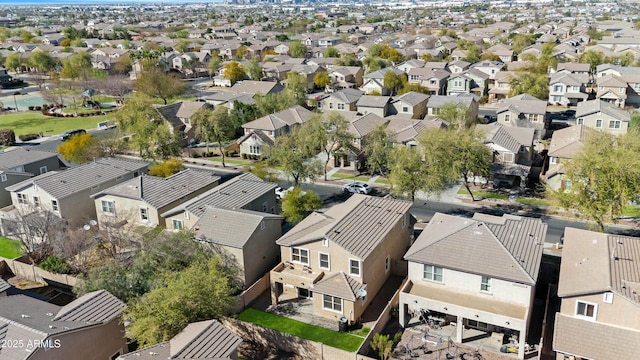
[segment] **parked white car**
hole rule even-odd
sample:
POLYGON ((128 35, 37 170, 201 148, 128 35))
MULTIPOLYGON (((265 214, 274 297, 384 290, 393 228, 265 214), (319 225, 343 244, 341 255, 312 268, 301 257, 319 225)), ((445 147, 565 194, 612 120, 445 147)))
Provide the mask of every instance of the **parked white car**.
POLYGON ((346 192, 362 194, 367 194, 371 193, 372 189, 367 183, 359 182, 355 182, 343 185, 343 191, 346 192))
MULTIPOLYGON (((288 187, 290 188, 285 189, 281 187, 277 187, 275 190, 276 197, 279 201, 280 200, 285 197, 288 193, 294 190, 294 186, 288 187)), ((301 194, 303 197, 306 193, 306 191, 302 190, 301 189, 301 194)))

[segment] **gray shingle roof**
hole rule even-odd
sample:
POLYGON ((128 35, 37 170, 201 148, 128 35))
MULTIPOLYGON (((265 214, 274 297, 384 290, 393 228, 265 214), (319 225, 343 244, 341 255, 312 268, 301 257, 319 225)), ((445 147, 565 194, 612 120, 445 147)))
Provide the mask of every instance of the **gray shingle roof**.
POLYGON ((191 169, 186 169, 166 178, 144 175, 127 181, 109 188, 97 194, 91 196, 97 198, 103 195, 111 195, 124 197, 132 199, 143 200, 155 208, 160 208, 189 195, 194 192, 217 183, 221 178, 211 171, 191 169))
POLYGON ((88 293, 73 301, 59 310, 53 319, 55 321, 68 321, 88 323, 103 323, 108 322, 121 314, 126 305, 112 294, 105 290, 100 290, 88 293))
POLYGON ((429 108, 439 108, 444 106, 448 104, 452 104, 458 106, 470 107, 474 99, 471 97, 446 96, 442 95, 433 95, 428 99, 427 106, 429 108))
POLYGON ((546 114, 547 105, 547 101, 540 100, 530 95, 526 94, 521 94, 505 100, 501 103, 499 108, 497 111, 498 114, 508 110, 510 110, 520 114, 546 114))
POLYGON ((306 218, 276 242, 280 246, 291 246, 317 240, 326 237, 332 242, 340 246, 361 259, 365 259, 385 238, 390 230, 411 207, 411 202, 389 198, 382 198, 358 194, 354 194, 344 203, 334 206, 323 214, 315 213, 306 218))
POLYGON ((357 137, 361 137, 365 136, 371 132, 374 128, 387 122, 387 120, 382 118, 377 115, 372 113, 368 113, 350 122, 349 130, 353 135, 357 137))
POLYGON ((570 159, 576 156, 580 152, 588 137, 595 133, 597 130, 587 127, 584 125, 576 125, 567 128, 554 131, 550 144, 548 154, 550 156, 570 159))
POLYGON ((436 213, 422 233, 416 240, 405 256, 405 260, 439 266, 465 272, 484 275, 531 285, 536 283, 541 261, 547 226, 540 219, 526 218, 508 215, 499 217, 477 213, 474 219, 469 219, 436 213))
POLYGON ((396 102, 401 101, 406 103, 412 106, 414 106, 421 103, 429 98, 429 95, 412 91, 404 94, 400 96, 395 98, 392 102, 396 102))
POLYGON ((206 242, 224 246, 229 246, 237 248, 243 248, 256 230, 259 230, 261 222, 267 219, 271 219, 284 220, 282 216, 259 212, 241 209, 227 209, 211 207, 207 207, 199 219, 194 225, 192 229, 195 233, 196 238, 206 242))
POLYGON ((1 293, 9 289, 10 287, 10 286, 7 282, 2 279, 0 279, 0 293, 1 293))
POLYGON ((371 107, 382 108, 386 106, 391 100, 391 96, 381 96, 365 95, 360 97, 356 104, 357 107, 371 107))
POLYGON ((83 164, 60 172, 52 171, 15 184, 6 188, 9 191, 17 191, 35 185, 48 193, 54 198, 60 199, 70 195, 113 180, 121 176, 137 171, 141 173, 145 171, 149 164, 143 161, 118 158, 102 158, 95 161, 83 164))
POLYGON ((609 115, 614 118, 622 121, 629 122, 631 116, 629 112, 605 101, 597 99, 594 100, 579 102, 576 111, 576 118, 590 115, 599 112, 609 115))
POLYGON ((57 154, 49 152, 27 149, 29 148, 16 148, 8 151, 0 152, 0 169, 12 169, 18 166, 28 164, 46 159, 53 158, 57 158, 57 154))
POLYGON ((357 297, 356 294, 361 289, 366 289, 366 284, 363 284, 352 277, 341 271, 321 280, 312 286, 314 292, 333 296, 352 301, 356 301, 357 297))
POLYGON ((295 124, 301 124, 308 121, 314 113, 297 104, 296 106, 280 111, 276 113, 267 115, 242 125, 243 128, 267 130, 271 130, 271 131, 295 124))
POLYGON ((534 137, 535 129, 531 128, 525 128, 507 127, 496 122, 492 124, 482 124, 476 125, 476 130, 484 132, 485 140, 509 150, 514 153, 518 153, 521 145, 527 146, 531 146, 534 137))

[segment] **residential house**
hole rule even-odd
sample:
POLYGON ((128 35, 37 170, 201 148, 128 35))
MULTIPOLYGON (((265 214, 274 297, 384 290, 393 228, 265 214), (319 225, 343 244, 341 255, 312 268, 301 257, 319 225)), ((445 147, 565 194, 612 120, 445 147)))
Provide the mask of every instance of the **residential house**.
POLYGON ((553 349, 556 353, 556 359, 637 359, 640 340, 640 300, 638 284, 640 284, 640 238, 603 233, 568 227, 564 231, 564 241, 557 294, 561 299, 560 311, 555 314, 555 323, 553 341, 553 349))
POLYGON ((457 94, 452 96, 432 95, 427 102, 427 115, 433 117, 438 117, 442 108, 449 106, 455 106, 465 111, 468 118, 475 120, 478 116, 479 106, 478 102, 474 96, 469 94, 457 94))
POLYGON ((264 80, 272 81, 275 82, 280 81, 284 81, 288 78, 288 73, 297 65, 295 64, 283 62, 282 63, 267 61, 262 64, 262 67, 264 75, 264 80))
POLYGON ((540 268, 547 227, 540 219, 515 216, 506 214, 501 217, 477 213, 472 219, 436 213, 403 258, 408 261, 408 281, 401 291, 399 303, 400 324, 404 327, 416 320, 414 314, 428 313, 432 318, 456 324, 455 342, 460 343, 477 334, 466 329, 480 330, 489 334, 494 332, 506 334, 510 332, 517 335, 519 347, 518 358, 523 359, 531 317, 536 285, 540 268))
POLYGON ((15 208, 4 212, 1 216, 9 221, 20 213, 24 214, 32 212, 38 209, 47 210, 66 221, 73 226, 81 226, 92 219, 96 219, 96 211, 94 202, 90 195, 146 173, 149 163, 142 161, 117 158, 100 158, 100 159, 61 171, 52 171, 42 174, 7 187, 5 189, 11 193, 12 202, 15 208))
POLYGON ((166 229, 170 231, 179 231, 185 229, 192 229, 204 214, 208 207, 231 209, 241 209, 273 214, 279 213, 276 202, 275 189, 278 185, 274 183, 266 182, 251 173, 243 173, 190 200, 183 203, 159 215, 166 220, 166 229))
POLYGON ((318 39, 318 46, 323 47, 328 47, 337 45, 341 43, 342 42, 341 37, 337 36, 328 36, 318 39))
POLYGON ((507 126, 534 128, 536 131, 536 139, 539 140, 543 139, 550 124, 550 119, 547 119, 546 113, 547 111, 547 102, 536 98, 527 94, 521 94, 505 100, 501 102, 497 111, 498 123, 507 126))
POLYGON ((482 61, 471 65, 471 68, 476 69, 488 75, 490 82, 489 87, 492 87, 496 74, 502 70, 505 66, 505 64, 501 62, 496 61, 492 61, 486 60, 488 61, 482 61))
POLYGON ((418 84, 428 89, 431 95, 444 95, 446 92, 447 80, 451 73, 442 69, 435 69, 427 68, 428 63, 424 68, 413 68, 409 70, 408 77, 408 82, 418 84))
POLYGON ((233 85, 230 90, 239 93, 243 93, 255 95, 258 94, 265 96, 280 92, 284 90, 284 87, 280 83, 276 82, 259 81, 247 80, 243 80, 245 81, 238 82, 233 85))
POLYGON ((417 68, 421 68, 425 66, 425 62, 421 60, 415 59, 411 59, 413 60, 408 60, 398 65, 397 68, 405 73, 409 73, 410 69, 417 68))
POLYGON ((316 100, 317 108, 323 111, 329 110, 342 111, 356 111, 357 109, 356 104, 360 98, 364 95, 364 92, 357 89, 345 88, 344 89, 328 94, 321 96, 316 100))
POLYGON ((238 143, 240 146, 240 153, 253 154, 258 155, 262 154, 262 146, 272 145, 275 138, 290 132, 293 128, 306 122, 312 117, 314 113, 299 105, 296 105, 292 107, 273 114, 268 115, 249 122, 242 125, 245 135, 238 139, 238 143), (265 135, 273 141, 270 142, 264 138, 265 135), (261 133, 257 133, 258 129, 261 133))
POLYGON ((0 194, 0 208, 11 205, 12 203, 10 194, 5 188, 28 179, 37 175, 43 174, 49 171, 56 171, 65 167, 56 153, 42 151, 36 150, 32 150, 27 147, 20 147, 4 152, 0 152, 0 183, 1 187, 0 194))
POLYGON ((628 87, 628 83, 622 77, 611 74, 595 78, 596 80, 597 88, 596 99, 601 99, 621 108, 624 108, 627 104, 628 97, 627 93, 628 87))
POLYGON ((328 86, 330 90, 337 90, 347 88, 355 88, 360 87, 363 83, 364 70, 359 66, 343 66, 332 68, 329 74, 332 83, 328 86))
POLYGON ((391 95, 394 89, 390 89, 384 86, 384 77, 386 73, 390 71, 394 73, 398 76, 405 76, 401 70, 391 67, 392 68, 384 68, 365 75, 364 78, 364 82, 362 86, 360 86, 360 90, 364 91, 367 94, 375 93, 381 95, 391 95))
POLYGON ((567 161, 576 157, 580 152, 586 141, 592 133, 596 131, 592 128, 582 124, 554 131, 550 143, 548 153, 548 169, 545 173, 541 175, 541 180, 547 183, 550 188, 555 190, 562 188, 570 187, 571 184, 565 180, 564 171, 564 165, 567 161))
MULTIPOLYGON (((488 100, 490 102, 497 102, 504 99, 508 98, 511 90, 510 83, 514 76, 518 76, 515 72, 509 71, 500 71, 493 76, 493 85, 489 85, 488 100)), ((490 84, 492 82, 490 76, 490 84)))
POLYGON ((588 81, 588 76, 580 75, 564 72, 557 72, 550 75, 549 88, 549 95, 548 102, 551 104, 556 104, 564 106, 577 105, 579 102, 586 101, 589 97, 586 91, 586 85, 588 81))
POLYGON ((216 320, 208 320, 189 324, 178 334, 168 341, 164 342, 120 356, 116 360, 144 360, 167 359, 201 359, 234 360, 238 360, 238 347, 242 343, 242 339, 216 320))
POLYGON ((186 146, 196 141, 195 127, 190 118, 198 111, 203 108, 212 108, 212 106, 206 102, 190 101, 181 101, 176 103, 159 107, 156 109, 163 119, 168 123, 170 131, 179 137, 181 146, 186 146))
POLYGON ((591 128, 598 129, 616 136, 627 133, 631 116, 629 112, 618 107, 608 102, 598 99, 579 103, 577 107, 575 116, 577 125, 584 125, 591 128))
POLYGON ((210 171, 193 169, 188 168, 166 178, 144 175, 134 178, 91 195, 95 202, 95 210, 99 227, 104 228, 124 222, 133 226, 165 227, 165 221, 160 214, 184 202, 189 200, 218 185, 220 178, 210 171))
POLYGON ((417 120, 392 116, 387 118, 389 121, 386 128, 387 133, 389 134, 394 144, 399 144, 413 148, 418 146, 417 137, 424 131, 431 129, 444 129, 448 128, 448 123, 440 118, 417 120))
POLYGON ((495 186, 520 187, 525 187, 528 183, 533 158, 535 129, 529 128, 508 127, 496 122, 484 125, 480 124, 476 125, 476 130, 482 132, 486 144, 492 152, 493 156, 490 168, 490 176, 493 180, 495 186))
POLYGON ((307 84, 307 91, 311 91, 316 89, 315 78, 317 74, 327 70, 323 67, 318 65, 294 65, 291 69, 291 71, 295 72, 304 76, 305 76, 307 84))
POLYGON ((589 77, 591 74, 590 65, 585 63, 574 63, 570 62, 568 63, 557 63, 556 69, 550 68, 551 74, 556 73, 570 73, 576 75, 589 77))
POLYGON ((308 216, 276 242, 281 248, 281 262, 270 272, 272 304, 294 298, 312 299, 314 315, 337 320, 344 317, 351 323, 358 322, 367 307, 392 273, 399 273, 403 271, 402 255, 409 246, 414 220, 409 211, 411 203, 407 201, 353 194, 346 202, 333 206, 323 213, 315 212, 308 216))
POLYGON ((497 44, 487 49, 486 52, 489 53, 493 54, 499 57, 501 62, 506 64, 507 63, 514 61, 514 53, 509 46, 502 44, 497 44))
POLYGON ((24 295, 15 295, 0 297, 0 342, 8 345, 0 347, 0 358, 15 360, 74 360, 97 359, 114 359, 128 351, 127 341, 121 315, 126 305, 106 290, 98 290, 84 295, 62 307, 24 295))
POLYGON ((458 93, 467 94, 471 93, 471 89, 475 87, 474 80, 463 73, 458 73, 450 76, 447 82, 447 95, 458 94, 458 93))
POLYGON ((470 63, 465 61, 459 60, 460 61, 455 61, 448 64, 449 71, 453 74, 460 74, 464 72, 469 69, 470 63))
POLYGON ((354 148, 361 152, 363 150, 366 143, 366 138, 375 128, 388 122, 389 121, 372 112, 362 115, 358 113, 350 120, 349 131, 353 136, 352 144, 354 148))
POLYGON ((388 115, 392 98, 389 96, 382 96, 364 95, 359 98, 356 104, 357 111, 362 114, 366 114, 371 113, 376 115, 382 118, 388 115))
POLYGON ((215 249, 216 253, 225 254, 239 269, 238 279, 243 283, 245 288, 250 286, 262 277, 279 262, 280 249, 275 242, 282 234, 283 216, 250 210, 206 206, 204 211, 191 229, 195 235, 195 239, 215 249))
POLYGON ((392 115, 407 115, 414 119, 423 119, 427 113, 427 102, 429 98, 429 95, 411 91, 397 97, 394 97, 391 101, 389 111, 388 113, 392 115))

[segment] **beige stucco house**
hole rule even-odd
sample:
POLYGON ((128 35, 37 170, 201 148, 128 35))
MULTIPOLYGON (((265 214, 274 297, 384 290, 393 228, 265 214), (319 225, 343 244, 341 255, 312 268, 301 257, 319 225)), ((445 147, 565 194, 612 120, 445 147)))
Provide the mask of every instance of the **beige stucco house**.
POLYGON ((561 298, 560 312, 556 313, 553 346, 557 360, 570 359, 637 359, 640 342, 640 268, 640 238, 608 234, 567 227, 565 233, 557 295, 561 298))
POLYGON ((393 98, 390 105, 389 114, 394 115, 407 115, 414 119, 422 119, 426 116, 427 110, 427 102, 430 96, 428 95, 412 91, 393 98))
POLYGON ((82 296, 63 307, 23 295, 16 295, 0 297, 0 343, 12 345, 0 347, 0 359, 23 360, 75 360, 98 359, 113 359, 127 352, 128 347, 124 327, 119 316, 126 305, 106 290, 99 290, 82 296))
POLYGON ((505 333, 509 330, 518 336, 519 346, 518 358, 523 359, 528 330, 542 256, 547 227, 540 219, 529 218, 507 215, 500 217, 477 213, 472 219, 436 213, 404 257, 408 262, 408 281, 400 293, 399 308, 400 322, 403 327, 419 320, 416 314, 427 313, 433 318, 446 323, 455 323, 456 343, 462 343, 465 339, 465 329, 471 328, 488 333, 505 333))
POLYGON ((408 247, 413 228, 414 219, 409 212, 411 203, 406 201, 355 194, 345 202, 332 207, 323 213, 314 212, 306 218, 276 242, 280 246, 282 262, 271 271, 271 295, 273 304, 292 298, 310 298, 313 302, 313 311, 315 315, 337 320, 344 317, 350 322, 357 322, 367 307, 390 275, 404 266, 400 259, 408 247))
POLYGON ((98 224, 101 228, 111 226, 126 221, 129 225, 153 227, 159 226, 164 227, 166 221, 159 215, 189 200, 218 185, 220 178, 210 171, 193 169, 186 169, 166 178, 144 175, 134 178, 91 195, 94 200, 98 224))
POLYGON ((537 140, 543 139, 550 124, 550 119, 546 117, 547 107, 547 102, 536 98, 527 94, 521 94, 505 100, 501 102, 497 112, 497 122, 505 126, 522 127, 535 129, 535 135, 537 140))
POLYGON ((631 116, 629 112, 603 100, 598 99, 579 103, 576 110, 576 124, 585 126, 596 129, 618 136, 627 132, 631 116))
POLYGON ((548 169, 545 173, 541 175, 541 180, 547 183, 550 188, 556 190, 560 188, 570 187, 571 184, 566 181, 564 173, 565 163, 576 157, 580 152, 590 135, 597 131, 584 125, 576 125, 563 129, 554 131, 549 147, 548 154, 548 169))

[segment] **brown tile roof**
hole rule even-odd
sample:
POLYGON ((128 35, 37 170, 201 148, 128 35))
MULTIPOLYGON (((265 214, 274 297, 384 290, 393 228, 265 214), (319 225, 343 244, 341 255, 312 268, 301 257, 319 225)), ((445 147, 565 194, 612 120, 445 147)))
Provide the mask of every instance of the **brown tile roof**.
POLYGON ((550 156, 569 159, 574 158, 581 150, 590 134, 596 131, 584 125, 576 125, 563 129, 554 131, 550 144, 548 154, 550 156))
MULTIPOLYGON (((194 225, 192 229, 196 238, 205 242, 224 246, 228 246, 236 248, 243 248, 255 232, 259 230, 261 222, 271 219, 283 221, 284 217, 278 215, 242 209, 227 209, 211 207, 207 207, 205 211, 194 225)), ((276 239, 281 233, 275 235, 276 239)))
POLYGON ((257 119, 242 125, 243 128, 267 130, 275 130, 295 124, 302 124, 309 120, 314 113, 301 106, 297 105, 292 107, 257 119))
POLYGON ((387 122, 388 121, 373 113, 369 113, 351 121, 349 128, 350 133, 356 137, 363 137, 370 133, 374 128, 387 122))
POLYGON ((640 343, 640 331, 618 327, 580 319, 565 315, 561 313, 556 314, 553 344, 553 350, 583 358, 598 359, 634 360, 638 358, 638 347, 640 343))
POLYGON ((112 294, 105 290, 100 290, 88 293, 73 301, 60 309, 53 319, 53 321, 69 321, 89 323, 98 322, 108 322, 121 314, 126 305, 112 294))
POLYGON ((319 293, 333 296, 352 301, 356 301, 357 297, 357 292, 362 289, 366 289, 366 284, 363 284, 341 271, 321 280, 313 285, 313 291, 319 293))
POLYGON ((472 219, 436 213, 430 222, 405 255, 406 260, 421 263, 430 264, 465 272, 486 275, 496 278, 532 285, 537 281, 546 233, 547 225, 538 219, 506 215, 499 217, 477 213, 472 219))

